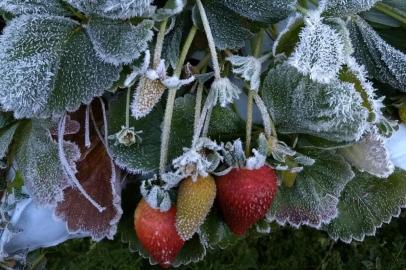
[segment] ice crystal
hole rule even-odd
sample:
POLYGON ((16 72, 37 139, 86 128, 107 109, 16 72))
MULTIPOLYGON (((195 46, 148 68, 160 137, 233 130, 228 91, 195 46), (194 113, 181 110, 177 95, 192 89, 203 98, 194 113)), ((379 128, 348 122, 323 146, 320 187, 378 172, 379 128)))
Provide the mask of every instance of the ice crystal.
POLYGON ((199 138, 196 145, 189 149, 184 147, 184 153, 179 157, 173 160, 173 166, 175 169, 177 174, 182 175, 184 179, 190 175, 195 182, 198 176, 206 177, 208 174, 216 169, 222 159, 218 152, 221 148, 217 143, 207 138, 199 138), (209 154, 205 154, 209 151, 209 154))
POLYGON ((157 185, 153 183, 157 181, 157 177, 155 176, 154 178, 147 180, 143 181, 140 187, 140 191, 145 200, 151 208, 158 209, 162 212, 165 212, 169 210, 171 206, 171 201, 170 196, 167 190, 158 185, 157 185))
POLYGON ((221 79, 216 79, 212 84, 208 98, 210 101, 211 106, 213 107, 217 104, 219 104, 223 107, 226 107, 228 104, 233 103, 234 100, 239 98, 239 94, 241 93, 241 90, 227 78, 219 78, 221 79))
POLYGON ((228 57, 227 60, 230 61, 233 66, 233 72, 236 74, 241 75, 242 78, 250 82, 250 88, 253 90, 258 91, 260 84, 260 77, 262 68, 262 64, 268 59, 269 55, 266 55, 260 58, 256 58, 251 56, 246 57, 234 55, 235 56, 228 57))
POLYGON ((325 24, 317 11, 313 11, 305 20, 306 25, 300 34, 300 40, 294 52, 288 60, 288 63, 296 68, 304 75, 309 75, 312 80, 322 83, 329 83, 336 78, 339 71, 345 60, 344 46, 341 35, 330 26, 325 24))

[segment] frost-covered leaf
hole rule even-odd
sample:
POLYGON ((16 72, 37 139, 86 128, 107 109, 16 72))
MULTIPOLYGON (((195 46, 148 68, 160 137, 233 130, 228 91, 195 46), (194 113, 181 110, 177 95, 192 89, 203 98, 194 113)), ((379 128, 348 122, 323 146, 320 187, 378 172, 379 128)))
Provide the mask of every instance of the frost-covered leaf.
POLYGON ((383 138, 378 134, 371 133, 366 135, 360 142, 348 147, 342 148, 339 151, 340 154, 344 156, 347 161, 361 171, 365 171, 369 173, 378 177, 385 178, 389 177, 394 171, 394 166, 390 159, 389 153, 385 146, 385 142, 383 138))
POLYGON ((42 14, 63 15, 68 15, 64 8, 61 0, 0 0, 0 8, 6 11, 16 15, 29 14, 42 14))
MULTIPOLYGON (((243 47, 245 43, 253 34, 246 28, 240 15, 229 9, 217 1, 215 0, 208 0, 203 3, 213 35, 216 47, 222 50, 225 49, 237 49, 243 47)), ((195 24, 201 29, 203 29, 199 13, 196 6, 193 11, 193 19, 195 24)))
POLYGON ((375 4, 382 0, 321 0, 319 4, 321 9, 329 15, 334 16, 338 16, 343 17, 355 14, 364 11, 371 9, 375 4))
POLYGON ((406 206, 406 172, 398 170, 384 181, 367 173, 358 172, 355 177, 346 187, 342 193, 338 204, 339 214, 337 218, 324 228, 333 239, 339 239, 349 244, 352 240, 363 241, 365 236, 370 235, 375 235, 376 229, 381 227, 383 223, 389 223, 392 217, 398 217, 401 211, 401 208, 406 206))
MULTIPOLYGON (((15 139, 17 143, 17 148, 15 157, 18 169, 24 177, 25 185, 30 195, 36 203, 44 205, 52 205, 63 199, 63 195, 62 190, 68 185, 63 173, 58 156, 57 144, 53 141, 49 132, 46 128, 46 125, 39 120, 21 122, 16 134, 15 139)), ((70 144, 70 156, 75 160, 77 159, 78 149, 70 144)))
POLYGON ((168 0, 163 8, 159 8, 156 12, 155 17, 157 20, 161 20, 175 15, 181 13, 185 7, 187 2, 187 0, 168 0))
POLYGON ((275 56, 284 52, 286 56, 290 56, 293 52, 296 46, 299 41, 299 34, 305 25, 303 17, 299 14, 296 14, 289 19, 285 27, 279 34, 273 45, 273 55, 275 56))
POLYGON ((386 140, 385 145, 389 152, 391 160, 397 168, 402 168, 400 169, 406 170, 406 125, 404 124, 400 124, 398 130, 393 133, 391 137, 386 140))
POLYGON ((233 234, 228 227, 224 222, 215 208, 213 208, 210 213, 207 217, 204 223, 200 228, 199 234, 206 247, 213 249, 219 247, 223 249, 237 241, 238 237, 233 234))
POLYGON ((352 83, 354 86, 356 91, 360 94, 363 101, 363 106, 368 109, 369 113, 368 121, 375 123, 382 121, 384 117, 383 116, 381 110, 384 106, 382 103, 382 98, 377 98, 375 89, 372 84, 367 78, 367 74, 364 67, 359 65, 354 58, 351 57, 347 59, 347 65, 342 68, 339 75, 339 79, 344 82, 352 83))
POLYGON ((0 159, 4 158, 6 155, 10 145, 13 139, 13 137, 19 125, 19 123, 15 123, 9 127, 5 128, 0 131, 0 159))
MULTIPOLYGON (((121 145, 110 145, 111 151, 117 165, 130 171, 135 172, 151 172, 157 170, 159 166, 159 161, 161 138, 161 125, 163 118, 163 109, 161 104, 157 104, 151 113, 144 117, 138 120, 130 118, 130 127, 134 127, 138 131, 143 131, 141 135, 142 143, 129 146, 121 145)), ((172 131, 169 150, 170 156, 170 160, 182 154, 182 148, 191 144, 193 125, 193 119, 189 116, 194 114, 194 103, 190 96, 176 99, 172 125, 172 131)), ((109 113, 109 134, 113 134, 120 130, 121 126, 125 125, 126 96, 122 95, 116 100, 112 101, 109 113)))
POLYGON ((118 78, 120 69, 109 64, 103 63, 97 56, 89 39, 79 24, 68 18, 52 16, 34 15, 23 15, 13 20, 4 30, 4 34, 0 38, 0 97, 0 101, 4 109, 14 111, 15 118, 30 117, 48 117, 54 114, 58 114, 66 110, 72 111, 78 109, 81 103, 89 103, 93 97, 100 95, 107 89, 111 87, 113 82, 118 78))
POLYGON ((152 39, 153 35, 152 28, 154 25, 153 21, 149 20, 145 20, 136 25, 131 24, 130 22, 101 18, 95 17, 97 18, 91 18, 89 23, 86 28, 92 42, 94 48, 98 56, 105 62, 116 65, 124 64, 128 64, 140 57, 141 53, 145 51, 148 46, 148 42, 152 39))
POLYGON ((276 197, 267 216, 268 221, 276 221, 281 225, 289 224, 295 227, 306 225, 317 228, 324 224, 328 223, 337 216, 337 205, 339 201, 340 194, 343 190, 348 182, 355 176, 350 166, 343 158, 328 151, 309 153, 309 155, 317 161, 313 166, 306 167, 298 174, 293 187, 288 187, 283 184, 280 186, 276 197))
POLYGON ((281 65, 270 71, 263 84, 262 89, 263 98, 275 121, 278 131, 284 133, 302 133, 317 136, 328 140, 340 142, 343 141, 356 141, 361 137, 368 125, 367 119, 368 115, 368 110, 362 106, 362 100, 360 95, 355 89, 353 84, 336 81, 330 85, 320 84, 312 81, 309 77, 305 77, 296 71, 296 69, 287 65, 281 65))
POLYGON ((357 16, 352 18, 348 25, 351 35, 355 52, 354 55, 358 62, 364 65, 368 71, 368 74, 372 77, 404 92, 406 92, 406 55, 385 42, 371 26, 360 17, 357 16))
POLYGON ((175 267, 178 267, 182 265, 187 265, 191 263, 195 263, 201 261, 206 255, 206 248, 201 241, 199 235, 196 234, 193 238, 185 242, 185 244, 182 248, 180 252, 178 254, 175 261, 171 264, 175 267))
POLYGON ((90 0, 64 0, 79 10, 87 14, 93 14, 108 18, 115 19, 127 19, 132 17, 136 17, 147 16, 152 14, 154 10, 153 6, 151 6, 152 0, 96 0, 98 1, 90 0))
MULTIPOLYGON (((101 212, 77 189, 73 187, 67 187, 64 191, 64 200, 58 203, 55 212, 56 216, 66 221, 69 232, 82 232, 91 236, 93 240, 98 241, 105 237, 112 240, 117 230, 117 225, 122 214, 120 193, 121 191, 119 176, 107 150, 94 129, 90 129, 91 139, 91 148, 86 148, 83 143, 85 140, 85 122, 83 118, 84 108, 71 116, 80 122, 82 128, 80 133, 66 136, 65 139, 70 140, 80 145, 81 155, 79 160, 76 164, 76 168, 77 172, 76 176, 80 183, 91 198, 105 209, 101 212)), ((91 106, 95 114, 96 121, 102 117, 96 106, 91 106)))
POLYGON ((221 0, 220 2, 232 10, 243 16, 255 21, 258 21, 266 23, 275 23, 287 17, 294 11, 297 0, 241 0, 237 1, 233 0, 221 0))
POLYGON ((219 142, 224 141, 222 142, 231 141, 243 136, 245 131, 245 122, 240 118, 238 114, 231 109, 227 107, 216 106, 213 109, 210 121, 209 132, 209 137, 219 142))
POLYGON ((168 63, 175 69, 179 58, 180 51, 180 47, 182 43, 183 38, 187 35, 186 30, 189 30, 185 26, 189 24, 188 18, 189 14, 183 13, 176 17, 176 21, 173 30, 165 36, 162 54, 163 58, 168 63))
POLYGON ((318 12, 312 12, 309 17, 305 18, 305 26, 300 33, 300 40, 293 53, 288 60, 288 63, 294 67, 304 75, 309 75, 312 80, 322 83, 328 83, 337 78, 337 75, 346 58, 343 41, 341 36, 334 28, 324 23, 318 12))

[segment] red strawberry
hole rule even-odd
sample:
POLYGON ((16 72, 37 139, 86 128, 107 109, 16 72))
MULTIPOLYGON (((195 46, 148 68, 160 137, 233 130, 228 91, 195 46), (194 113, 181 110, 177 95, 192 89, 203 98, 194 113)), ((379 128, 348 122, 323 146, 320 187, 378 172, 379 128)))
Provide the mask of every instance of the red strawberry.
POLYGON ((277 191, 277 176, 274 170, 267 166, 264 166, 257 170, 239 169, 234 169, 226 175, 217 178, 218 201, 226 223, 230 228, 232 232, 238 235, 242 235, 254 224, 264 217, 269 209, 277 191))
POLYGON ((170 267, 172 262, 175 260, 177 255, 184 245, 184 242, 178 234, 175 226, 176 210, 174 206, 167 212, 161 212, 158 210, 152 208, 142 199, 139 203, 135 211, 134 218, 134 224, 136 233, 139 240, 144 249, 149 252, 149 253, 153 259, 158 262, 161 267, 166 268, 170 267))

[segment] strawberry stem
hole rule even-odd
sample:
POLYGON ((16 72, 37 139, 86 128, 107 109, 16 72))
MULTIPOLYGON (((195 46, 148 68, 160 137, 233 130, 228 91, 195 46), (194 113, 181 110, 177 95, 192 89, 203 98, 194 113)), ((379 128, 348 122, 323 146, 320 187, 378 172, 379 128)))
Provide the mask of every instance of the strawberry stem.
MULTIPOLYGON (((162 175, 165 171, 166 166, 168 157, 168 151, 172 119, 174 106, 176 95, 177 89, 169 89, 167 102, 166 104, 162 136, 161 141, 160 164, 159 170, 162 175)), ((186 40, 183 46, 180 57, 173 75, 179 77, 181 74, 182 68, 187 55, 192 43, 197 31, 197 27, 193 26, 190 31, 186 40)))
MULTIPOLYGON (((248 95, 247 108, 247 112, 246 133, 246 143, 245 152, 246 156, 249 156, 251 151, 252 130, 253 122, 253 116, 254 94, 255 90, 251 89, 250 90, 248 95)), ((253 53, 254 57, 258 58, 261 55, 264 36, 263 38, 263 30, 261 29, 255 41, 255 47, 253 53)))
POLYGON ((213 68, 215 75, 216 80, 221 78, 220 67, 218 59, 217 52, 215 46, 215 44, 210 25, 203 5, 201 1, 202 0, 196 0, 196 3, 198 7, 200 15, 206 35, 212 59, 213 68))
POLYGON ((168 21, 168 19, 165 19, 161 22, 159 31, 157 37, 154 54, 153 63, 153 67, 154 69, 158 67, 159 63, 160 63, 163 46, 164 39, 167 25, 168 21))

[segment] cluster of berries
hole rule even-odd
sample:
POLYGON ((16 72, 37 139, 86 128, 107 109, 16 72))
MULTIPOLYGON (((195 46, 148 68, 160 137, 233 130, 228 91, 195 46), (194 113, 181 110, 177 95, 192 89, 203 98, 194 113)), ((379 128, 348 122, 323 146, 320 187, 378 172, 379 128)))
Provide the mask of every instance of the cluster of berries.
POLYGON ((169 268, 186 241, 190 239, 203 223, 211 208, 216 198, 225 222, 233 233, 237 235, 242 235, 253 225, 264 218, 274 199, 277 191, 277 171, 265 165, 259 169, 251 170, 244 168, 231 170, 228 174, 214 178, 212 176, 200 177, 195 181, 190 177, 183 180, 179 187, 176 206, 172 206, 169 211, 162 212, 158 209, 154 209, 147 204, 144 199, 140 201, 135 211, 134 220, 135 232, 142 246, 161 267, 169 268))

